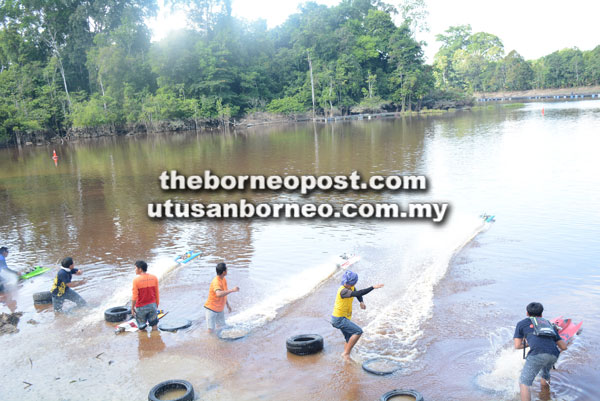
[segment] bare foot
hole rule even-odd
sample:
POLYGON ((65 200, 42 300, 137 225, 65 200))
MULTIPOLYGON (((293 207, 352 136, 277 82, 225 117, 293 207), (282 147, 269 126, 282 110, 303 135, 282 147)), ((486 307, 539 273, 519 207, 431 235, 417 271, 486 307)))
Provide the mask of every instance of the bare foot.
POLYGON ((346 362, 350 362, 350 356, 344 353, 341 354, 341 355, 344 361, 346 362))

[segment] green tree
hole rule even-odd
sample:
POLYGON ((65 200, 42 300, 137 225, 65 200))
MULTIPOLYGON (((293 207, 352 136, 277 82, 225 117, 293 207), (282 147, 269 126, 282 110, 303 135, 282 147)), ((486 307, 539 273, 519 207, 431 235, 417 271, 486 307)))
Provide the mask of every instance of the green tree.
POLYGON ((584 52, 583 54, 585 70, 584 68, 584 80, 585 84, 590 85, 600 85, 600 45, 594 48, 593 50, 584 52))
POLYGON ((392 91, 392 101, 404 112, 408 103, 409 111, 412 107, 412 101, 413 97, 417 98, 421 95, 415 95, 419 88, 419 78, 423 72, 423 52, 419 43, 411 36, 411 32, 409 26, 405 23, 398 28, 390 38, 390 61, 394 67, 390 78, 390 82, 393 86, 392 91))
POLYGON ((434 64, 437 81, 440 88, 458 88, 469 91, 488 91, 498 88, 496 71, 497 63, 502 59, 504 51, 503 44, 497 36, 483 32, 471 34, 471 26, 461 26, 451 27, 446 31, 446 35, 441 34, 436 37, 442 44, 435 58, 434 64))
POLYGON ((534 77, 534 73, 529 63, 528 64, 519 53, 513 50, 504 58, 503 63, 505 67, 505 79, 503 88, 509 90, 515 91, 520 90, 527 90, 531 88, 534 77))

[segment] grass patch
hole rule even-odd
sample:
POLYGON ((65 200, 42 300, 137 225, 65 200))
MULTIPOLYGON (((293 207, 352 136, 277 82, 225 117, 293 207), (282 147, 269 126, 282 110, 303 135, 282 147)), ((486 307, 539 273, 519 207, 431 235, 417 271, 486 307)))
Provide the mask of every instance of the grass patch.
POLYGON ((470 109, 474 111, 485 110, 492 110, 499 106, 491 105, 483 105, 481 106, 474 106, 470 109))
POLYGON ((420 114, 442 114, 446 113, 446 110, 440 109, 425 109, 425 108, 419 111, 420 114))
POLYGON ((509 108, 520 108, 525 106, 525 104, 523 103, 512 103, 508 104, 503 104, 502 107, 509 108))

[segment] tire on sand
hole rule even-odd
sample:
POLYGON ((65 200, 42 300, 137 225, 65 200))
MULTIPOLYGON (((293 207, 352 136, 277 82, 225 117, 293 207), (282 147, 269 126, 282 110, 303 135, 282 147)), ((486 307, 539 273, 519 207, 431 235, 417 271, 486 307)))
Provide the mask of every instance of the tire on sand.
POLYGON ((121 322, 127 319, 128 315, 130 314, 130 310, 126 307, 122 306, 110 308, 104 312, 105 321, 110 322, 121 322))
POLYGON ((414 397, 415 401, 424 401, 424 399, 422 395, 418 392, 414 390, 391 390, 381 396, 380 401, 387 401, 396 396, 410 396, 414 397))
POLYGON ((194 398, 194 391, 192 385, 188 381, 182 380, 170 380, 159 383, 150 390, 148 397, 148 401, 160 401, 166 399, 161 397, 171 391, 177 390, 179 391, 184 390, 185 394, 177 398, 169 398, 169 400, 176 401, 192 401, 194 398))
POLYGON ((401 369, 401 367, 399 363, 393 360, 387 358, 383 358, 375 358, 369 359, 363 362, 362 368, 369 373, 381 376, 391 374, 401 369), (382 369, 378 369, 372 365, 378 362, 386 362, 391 364, 390 368, 382 369))
POLYGON ((298 355, 307 355, 317 353, 323 349, 323 337, 317 334, 303 334, 289 337, 286 342, 286 347, 289 352, 298 355))
POLYGON ((158 325, 158 329, 162 331, 176 332, 176 331, 190 327, 192 323, 190 320, 184 319, 172 318, 174 319, 164 319, 167 321, 160 321, 158 325))
POLYGON ((33 294, 33 300, 35 304, 47 304, 52 303, 52 293, 49 291, 44 291, 42 292, 38 292, 33 294))

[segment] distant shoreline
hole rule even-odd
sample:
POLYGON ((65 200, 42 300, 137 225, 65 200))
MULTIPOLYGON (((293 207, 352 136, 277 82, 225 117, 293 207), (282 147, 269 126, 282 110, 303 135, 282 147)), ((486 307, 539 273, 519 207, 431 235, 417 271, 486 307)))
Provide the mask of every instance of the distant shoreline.
POLYGON ((586 86, 580 87, 560 88, 538 89, 533 89, 525 91, 508 91, 486 92, 475 92, 473 95, 477 101, 490 100, 526 100, 538 97, 545 98, 559 97, 562 99, 565 97, 569 99, 571 95, 576 96, 580 96, 600 98, 600 85, 595 86, 586 86))

